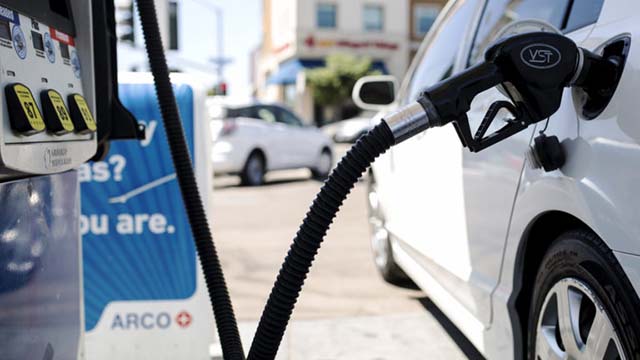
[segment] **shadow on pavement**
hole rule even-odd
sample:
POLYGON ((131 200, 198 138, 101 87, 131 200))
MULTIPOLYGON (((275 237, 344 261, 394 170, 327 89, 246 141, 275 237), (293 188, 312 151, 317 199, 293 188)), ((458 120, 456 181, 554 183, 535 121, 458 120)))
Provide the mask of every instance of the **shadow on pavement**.
POLYGON ((465 336, 447 317, 428 297, 422 297, 415 299, 421 303, 421 304, 438 322, 450 337, 456 344, 464 354, 466 356, 470 359, 477 360, 484 360, 485 358, 465 336))
POLYGON ((217 190, 233 188, 250 188, 255 189, 268 188, 274 186, 310 181, 314 181, 307 177, 305 178, 297 177, 295 178, 280 178, 272 180, 266 180, 264 184, 259 186, 251 187, 242 185, 239 178, 232 182, 225 179, 219 183, 214 180, 214 189, 217 190))

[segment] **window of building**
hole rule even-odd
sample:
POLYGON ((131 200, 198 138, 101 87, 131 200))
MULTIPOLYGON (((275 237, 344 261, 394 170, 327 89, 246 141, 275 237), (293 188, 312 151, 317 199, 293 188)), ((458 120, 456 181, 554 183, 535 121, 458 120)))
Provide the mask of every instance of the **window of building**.
POLYGON ((178 50, 179 46, 178 25, 178 6, 177 2, 171 1, 173 2, 169 2, 169 50, 178 50))
POLYGON ((335 4, 327 3, 318 3, 317 6, 317 28, 335 28, 337 21, 337 7, 335 4))
POLYGON ((413 35, 416 37, 423 37, 429 30, 435 21, 441 9, 440 6, 432 4, 414 4, 413 27, 413 35))
POLYGON ((559 29, 563 28, 563 21, 567 13, 570 0, 491 0, 485 7, 480 24, 478 28, 470 55, 469 64, 475 64, 481 61, 487 48, 496 40, 496 36, 504 26, 515 21, 529 19, 535 19, 544 20, 559 29))
POLYGON ((363 12, 364 30, 366 31, 379 32, 383 30, 384 26, 384 8, 380 5, 365 5, 363 12))

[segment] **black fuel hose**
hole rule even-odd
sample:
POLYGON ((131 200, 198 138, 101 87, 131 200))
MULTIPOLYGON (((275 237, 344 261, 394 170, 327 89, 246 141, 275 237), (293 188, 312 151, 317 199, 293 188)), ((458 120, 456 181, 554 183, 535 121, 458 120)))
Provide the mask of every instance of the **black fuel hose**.
POLYGON ((193 168, 171 82, 159 28, 155 6, 153 0, 137 0, 138 7, 150 66, 154 79, 157 94, 162 116, 178 181, 194 239, 198 256, 202 267, 214 314, 224 358, 230 360, 243 360, 244 356, 236 320, 226 284, 221 266, 213 240, 195 178, 193 168))
POLYGON ((310 267, 333 220, 340 207, 358 180, 374 160, 395 144, 395 137, 386 122, 382 122, 360 138, 338 164, 320 190, 296 235, 279 273, 261 317, 248 357, 251 360, 269 360, 274 359, 310 267))

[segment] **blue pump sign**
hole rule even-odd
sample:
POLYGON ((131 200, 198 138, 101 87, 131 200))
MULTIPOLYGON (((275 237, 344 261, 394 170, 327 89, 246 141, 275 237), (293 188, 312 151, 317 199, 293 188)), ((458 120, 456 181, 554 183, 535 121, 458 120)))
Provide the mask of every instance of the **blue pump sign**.
MULTIPOLYGON (((138 120, 146 124, 146 139, 142 141, 117 141, 112 143, 109 153, 103 161, 85 164, 79 170, 82 200, 82 211, 80 229, 83 239, 85 314, 87 337, 87 351, 91 358, 139 358, 134 352, 138 349, 147 357, 165 342, 155 335, 160 331, 176 331, 185 343, 179 351, 174 346, 168 349, 171 358, 206 358, 193 351, 194 342, 186 339, 188 330, 197 325, 211 325, 209 310, 199 304, 207 293, 199 293, 199 268, 192 236, 177 181, 153 85, 146 76, 143 82, 139 76, 131 75, 132 81, 121 81, 119 92, 122 102, 138 120), (96 345, 118 339, 117 346, 105 357, 96 345), (143 335, 135 337, 128 336, 133 331, 143 335)), ((209 127, 204 115, 204 95, 188 82, 174 82, 174 88, 190 152, 196 155, 196 146, 205 144, 206 140, 196 138, 195 126, 209 127)), ((201 172, 210 174, 207 155, 197 154, 194 166, 206 168, 201 172)), ((209 350, 208 343, 201 345, 201 355, 207 355, 209 350)), ((201 176, 199 180, 207 184, 205 189, 210 189, 210 179, 201 176)))

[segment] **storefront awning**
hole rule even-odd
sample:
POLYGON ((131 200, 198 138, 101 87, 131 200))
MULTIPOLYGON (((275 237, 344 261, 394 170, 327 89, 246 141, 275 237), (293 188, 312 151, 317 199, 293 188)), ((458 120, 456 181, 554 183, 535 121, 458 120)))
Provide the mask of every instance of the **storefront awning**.
MULTIPOLYGON (((282 85, 295 84, 297 75, 301 71, 305 69, 311 69, 325 66, 325 60, 321 59, 292 59, 280 65, 278 70, 267 79, 267 84, 272 85, 282 85)), ((375 61, 372 64, 371 69, 376 70, 384 74, 388 74, 386 66, 383 61, 375 61)))

